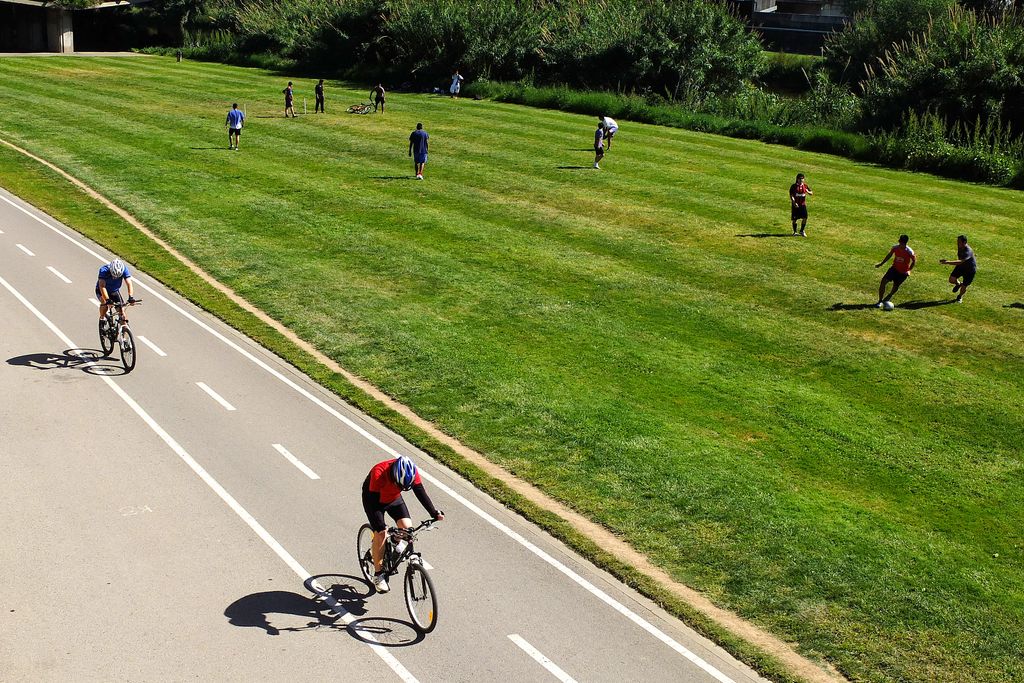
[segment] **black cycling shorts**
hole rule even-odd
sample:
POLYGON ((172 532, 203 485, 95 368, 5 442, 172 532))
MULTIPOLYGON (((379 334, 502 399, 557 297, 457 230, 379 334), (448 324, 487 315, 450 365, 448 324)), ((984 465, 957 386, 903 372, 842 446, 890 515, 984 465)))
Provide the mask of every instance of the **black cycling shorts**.
POLYGON ((375 532, 384 531, 387 527, 384 516, 385 512, 396 522, 401 519, 411 517, 408 509, 401 495, 393 502, 386 504, 380 504, 378 495, 369 492, 369 476, 364 481, 362 489, 362 499, 364 511, 371 528, 375 532))

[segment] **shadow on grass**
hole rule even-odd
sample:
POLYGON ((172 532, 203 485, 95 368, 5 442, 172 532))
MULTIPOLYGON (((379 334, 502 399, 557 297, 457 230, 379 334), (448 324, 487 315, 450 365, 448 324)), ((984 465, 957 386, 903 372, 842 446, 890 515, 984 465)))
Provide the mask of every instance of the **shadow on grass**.
POLYGON ((876 307, 876 304, 868 304, 864 303, 858 304, 848 304, 840 302, 831 306, 826 310, 837 311, 871 309, 876 307))
POLYGON ((395 180, 405 180, 409 181, 414 180, 414 176, 405 175, 401 176, 373 176, 369 179, 378 180, 392 181, 395 180))
POLYGON ((1020 309, 1024 309, 1024 303, 1019 302, 1015 302, 1004 306, 1005 308, 1020 309))
POLYGON ((932 301, 914 300, 902 303, 897 305, 897 308, 904 309, 915 310, 947 305, 955 303, 956 299, 949 299, 945 300, 936 300, 932 301))
POLYGON ((793 233, 752 233, 748 234, 737 234, 736 237, 747 238, 777 238, 792 237, 796 235, 793 233))
POLYGON ((592 169, 592 166, 586 166, 573 165, 569 166, 557 166, 556 169, 561 170, 581 170, 592 169))

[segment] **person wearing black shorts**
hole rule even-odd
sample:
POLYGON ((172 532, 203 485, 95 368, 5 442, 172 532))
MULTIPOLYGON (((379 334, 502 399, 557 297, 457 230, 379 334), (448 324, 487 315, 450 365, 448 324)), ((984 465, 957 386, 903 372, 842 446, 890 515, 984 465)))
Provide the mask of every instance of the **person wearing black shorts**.
POLYGON ((379 107, 380 113, 384 113, 385 108, 386 92, 381 83, 379 83, 370 91, 370 97, 374 104, 374 112, 377 112, 379 107))
POLYGON ((940 259, 941 264, 955 266, 949 277, 949 283, 954 285, 952 291, 957 294, 956 303, 962 303, 963 297, 975 277, 977 270, 976 259, 973 250, 968 244, 968 239, 966 235, 958 235, 957 240, 957 260, 940 259))
POLYGON ((325 105, 324 84, 324 79, 319 79, 318 83, 315 87, 315 113, 325 113, 324 103, 325 105))
POLYGON ((435 507, 425 489, 416 465, 406 455, 380 462, 372 468, 362 484, 362 504, 373 534, 371 551, 375 569, 374 585, 378 592, 384 593, 390 590, 385 577, 381 572, 383 552, 387 528, 385 513, 394 520, 398 528, 410 528, 412 524, 408 509, 402 497, 402 492, 412 490, 421 504, 435 521, 444 519, 444 514, 435 507))
POLYGON ((798 234, 802 237, 806 237, 806 228, 808 217, 807 200, 807 196, 814 194, 806 183, 804 174, 801 173, 796 176, 795 182, 791 187, 789 193, 791 204, 791 219, 793 232, 794 236, 798 234), (798 233, 797 228, 798 221, 800 221, 800 228, 798 233))
POLYGON ((285 115, 286 119, 290 115, 293 119, 296 115, 293 106, 294 95, 293 90, 293 83, 289 80, 287 87, 281 92, 285 97, 285 115))
POLYGON ((892 258, 893 264, 884 275, 879 286, 877 308, 883 308, 897 292, 902 284, 906 281, 916 264, 916 254, 908 245, 909 239, 908 235, 904 234, 899 237, 898 243, 891 248, 885 258, 874 267, 879 268, 892 258), (891 290, 886 296, 886 290, 889 283, 893 285, 891 290))

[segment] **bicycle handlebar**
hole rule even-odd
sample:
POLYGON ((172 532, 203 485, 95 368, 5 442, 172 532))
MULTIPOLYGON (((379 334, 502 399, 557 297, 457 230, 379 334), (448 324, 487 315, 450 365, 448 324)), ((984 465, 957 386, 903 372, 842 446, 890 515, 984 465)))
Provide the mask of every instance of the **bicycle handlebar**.
POLYGON ((406 529, 394 527, 389 529, 389 534, 396 537, 410 541, 415 540, 415 534, 421 531, 429 531, 434 529, 436 524, 438 524, 438 520, 431 519, 421 522, 417 527, 406 529))
POLYGON ((134 299, 127 301, 115 301, 108 299, 103 305, 123 307, 128 306, 141 305, 143 299, 134 299))

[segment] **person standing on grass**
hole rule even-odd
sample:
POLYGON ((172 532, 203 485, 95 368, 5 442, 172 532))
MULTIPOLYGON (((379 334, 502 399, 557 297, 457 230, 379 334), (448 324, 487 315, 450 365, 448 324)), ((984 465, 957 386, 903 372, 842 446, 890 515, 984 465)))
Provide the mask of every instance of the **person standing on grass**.
POLYGON ((605 134, 604 138, 606 151, 610 151, 612 140, 618 129, 617 123, 611 118, 603 115, 599 120, 604 123, 605 129, 605 134))
POLYGON ((605 123, 601 119, 595 132, 594 143, 595 156, 594 169, 600 169, 599 163, 603 158, 605 152, 604 148, 605 128, 605 123))
POLYGON ((295 113, 293 106, 293 101, 294 97, 293 92, 293 83, 289 81, 287 87, 282 92, 285 97, 285 115, 286 119, 290 114, 294 119, 295 113))
POLYGON ((806 238, 806 228, 808 217, 806 201, 808 195, 813 196, 813 193, 805 181, 805 177, 802 173, 797 175, 795 183, 791 186, 789 194, 791 201, 791 215, 792 227, 794 236, 798 234, 806 238), (802 221, 800 228, 798 233, 797 226, 798 219, 802 221))
POLYGON ((385 104, 386 92, 381 83, 378 83, 375 88, 372 89, 370 93, 370 97, 374 104, 374 112, 377 112, 379 105, 380 112, 384 114, 385 104))
POLYGON ((324 86, 324 79, 319 79, 318 83, 315 87, 315 113, 325 113, 324 103, 325 105, 324 86))
POLYGON ((229 148, 238 151, 239 142, 245 116, 243 112, 238 109, 238 104, 233 102, 232 109, 227 113, 226 124, 228 128, 229 142, 229 148))
POLYGON ((968 239, 966 235, 958 235, 957 240, 957 260, 940 259, 941 264, 955 266, 949 277, 949 283, 954 285, 952 291, 957 294, 956 303, 962 303, 963 297, 975 277, 977 270, 977 264, 973 250, 968 244, 968 239))
POLYGON ((879 289, 879 300, 875 307, 882 308, 885 302, 890 301, 903 283, 909 276, 916 264, 916 256, 913 250, 908 246, 909 238, 905 233, 899 237, 899 242, 891 248, 886 257, 874 267, 878 268, 885 264, 889 259, 893 257, 893 264, 887 271, 881 281, 879 289), (893 283, 892 289, 887 296, 885 293, 886 287, 889 282, 893 283))
POLYGON ((457 98, 460 92, 462 83, 464 78, 456 68, 452 76, 452 82, 450 88, 450 96, 453 98, 457 98))
POLYGON ((417 180, 423 180, 424 167, 427 161, 428 143, 429 135, 423 128, 423 123, 417 123, 416 128, 410 135, 409 144, 409 156, 414 157, 414 162, 415 176, 417 180))

